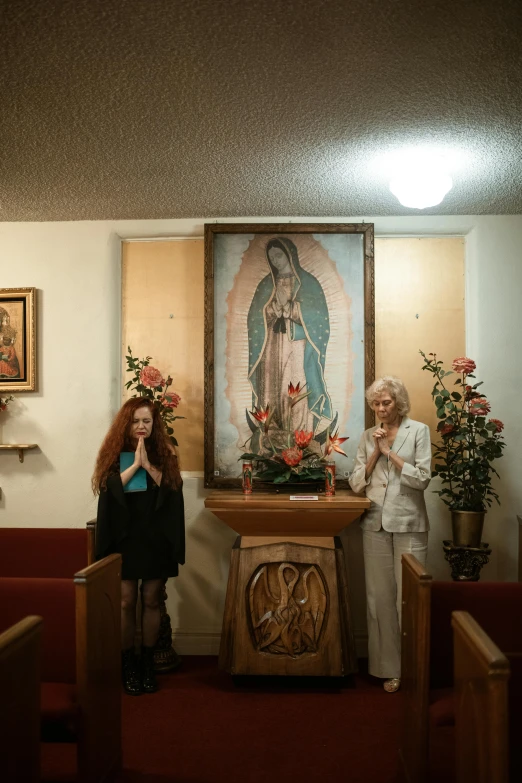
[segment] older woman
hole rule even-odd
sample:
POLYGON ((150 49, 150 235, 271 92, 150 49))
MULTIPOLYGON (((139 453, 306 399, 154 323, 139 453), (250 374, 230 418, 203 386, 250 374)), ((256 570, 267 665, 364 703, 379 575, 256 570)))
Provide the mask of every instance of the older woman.
POLYGON ((429 486, 431 474, 431 448, 429 427, 409 418, 410 403, 406 388, 400 379, 390 376, 377 379, 366 391, 366 400, 375 412, 378 424, 364 432, 359 443, 354 470, 350 478, 350 485, 355 492, 365 492, 372 503, 362 521, 366 587, 369 647, 369 674, 385 679, 384 690, 395 693, 400 686, 401 660, 400 622, 401 618, 401 558, 403 553, 412 552, 422 564, 426 562, 429 525, 423 491, 429 486))

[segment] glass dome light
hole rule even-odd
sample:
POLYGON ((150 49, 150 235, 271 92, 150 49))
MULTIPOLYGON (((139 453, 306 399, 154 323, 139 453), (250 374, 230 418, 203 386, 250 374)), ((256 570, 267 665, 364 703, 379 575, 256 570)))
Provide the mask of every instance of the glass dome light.
POLYGON ((431 159, 416 155, 401 165, 400 170, 395 173, 389 184, 390 191, 394 194, 402 205, 409 208, 423 209, 437 205, 442 201, 453 185, 452 179, 447 172, 443 161, 436 158, 431 159))

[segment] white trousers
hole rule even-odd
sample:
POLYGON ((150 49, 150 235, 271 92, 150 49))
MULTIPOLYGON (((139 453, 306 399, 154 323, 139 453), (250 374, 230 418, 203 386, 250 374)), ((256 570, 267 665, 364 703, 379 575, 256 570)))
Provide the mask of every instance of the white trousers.
POLYGON ((381 528, 378 532, 363 530, 363 542, 367 604, 369 671, 371 675, 382 678, 399 678, 401 674, 401 638, 400 634, 402 595, 402 576, 401 557, 403 553, 411 553, 425 566, 427 553, 428 533, 390 533, 381 528))

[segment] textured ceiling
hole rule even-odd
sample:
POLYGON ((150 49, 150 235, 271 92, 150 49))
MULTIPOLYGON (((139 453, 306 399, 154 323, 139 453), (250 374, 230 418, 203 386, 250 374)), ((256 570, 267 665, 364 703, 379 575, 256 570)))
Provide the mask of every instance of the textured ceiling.
POLYGON ((401 207, 388 190, 385 167, 373 163, 380 154, 416 144, 429 145, 452 156, 454 187, 442 204, 422 214, 513 214, 522 212, 522 1, 511 0, 251 0, 2 0, 1 148, 0 221, 256 216, 404 215, 418 212, 401 207))

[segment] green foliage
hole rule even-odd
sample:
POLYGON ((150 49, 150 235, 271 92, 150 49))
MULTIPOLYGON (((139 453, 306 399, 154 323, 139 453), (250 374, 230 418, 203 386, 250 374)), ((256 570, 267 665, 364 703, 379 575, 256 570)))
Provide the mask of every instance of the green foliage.
POLYGON ((305 449, 303 453, 303 458, 299 465, 292 467, 287 465, 283 458, 277 450, 272 456, 263 456, 253 452, 246 452, 241 455, 240 460, 252 460, 254 466, 256 478, 276 484, 284 483, 290 481, 296 482, 321 481, 325 479, 325 471, 323 458, 315 453, 305 449))
POLYGON ((451 391, 445 387, 445 378, 453 373, 442 369, 443 362, 437 359, 435 354, 428 355, 419 351, 425 362, 422 369, 434 375, 435 384, 431 392, 439 422, 438 427, 439 441, 433 444, 435 464, 432 475, 439 476, 443 488, 435 491, 452 510, 473 511, 485 511, 495 501, 500 504, 499 498, 492 486, 492 476, 499 475, 491 463, 502 456, 505 445, 501 431, 503 425, 495 419, 487 421, 485 415, 476 415, 471 412, 471 404, 478 398, 489 408, 485 393, 476 391, 482 382, 471 384, 468 380, 476 377, 470 373, 462 373, 452 384, 460 389, 451 391))
POLYGON ((172 379, 169 375, 164 386, 160 386, 153 388, 144 385, 141 381, 141 375, 143 368, 149 366, 152 357, 148 356, 143 359, 139 359, 133 356, 130 346, 128 348, 128 355, 126 355, 127 368, 126 372, 133 373, 133 377, 124 386, 133 391, 132 397, 143 397, 152 400, 154 404, 159 410, 162 419, 171 442, 174 446, 178 446, 178 442, 174 436, 174 429, 172 425, 175 420, 185 417, 174 414, 174 409, 166 404, 165 394, 173 394, 168 390, 172 383, 172 379))

